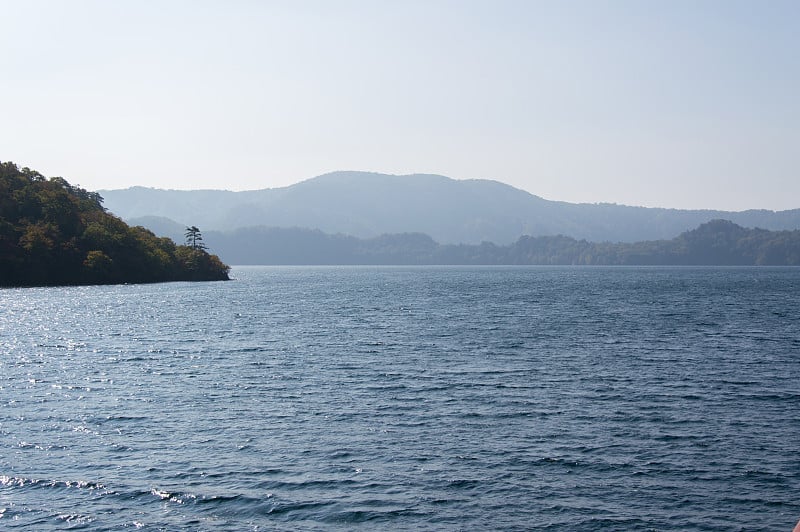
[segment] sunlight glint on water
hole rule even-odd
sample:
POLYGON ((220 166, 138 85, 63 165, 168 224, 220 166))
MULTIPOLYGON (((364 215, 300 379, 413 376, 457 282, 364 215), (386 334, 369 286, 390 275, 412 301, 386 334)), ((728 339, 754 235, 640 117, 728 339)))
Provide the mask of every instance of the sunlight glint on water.
POLYGON ((351 529, 355 527, 405 529, 697 530, 790 529, 800 516, 800 301, 800 269, 560 268, 253 268, 234 268, 234 282, 0 290, 0 528, 60 529, 351 529))

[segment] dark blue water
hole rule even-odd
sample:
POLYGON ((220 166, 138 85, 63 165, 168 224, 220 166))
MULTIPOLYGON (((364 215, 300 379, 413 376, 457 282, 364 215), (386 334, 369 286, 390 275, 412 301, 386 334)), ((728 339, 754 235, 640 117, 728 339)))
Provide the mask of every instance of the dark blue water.
POLYGON ((560 268, 235 268, 233 282, 0 290, 0 529, 285 530, 307 529, 790 530, 800 517, 800 269, 560 268))

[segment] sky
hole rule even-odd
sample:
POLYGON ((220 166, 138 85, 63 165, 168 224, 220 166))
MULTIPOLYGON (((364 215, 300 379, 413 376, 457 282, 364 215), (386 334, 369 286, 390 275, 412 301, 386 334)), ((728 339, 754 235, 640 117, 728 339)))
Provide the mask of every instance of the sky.
POLYGON ((435 173, 458 179, 494 179, 552 200, 681 208, 776 209, 800 208, 800 2, 775 0, 550 1, 348 0, 305 1, 189 0, 0 0, 3 28, 0 37, 0 158, 93 190, 144 186, 179 189, 207 188, 245 190, 285 186, 335 170, 361 170, 394 174, 435 173))

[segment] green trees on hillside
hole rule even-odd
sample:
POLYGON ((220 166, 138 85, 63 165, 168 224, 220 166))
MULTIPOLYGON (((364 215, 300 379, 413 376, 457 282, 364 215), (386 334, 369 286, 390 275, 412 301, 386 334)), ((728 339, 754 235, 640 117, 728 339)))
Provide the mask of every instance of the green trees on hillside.
POLYGON ((590 242, 565 236, 522 236, 513 244, 502 246, 487 242, 477 245, 440 245, 427 235, 416 233, 385 235, 369 239, 358 239, 352 236, 330 235, 310 229, 250 227, 227 233, 208 232, 208 239, 227 259, 239 264, 293 264, 480 265, 747 265, 800 266, 800 230, 778 231, 744 228, 726 220, 713 220, 670 240, 644 241, 633 243, 590 242))
POLYGON ((71 185, 61 177, 47 179, 36 171, 25 168, 20 169, 11 162, 0 163, 0 286, 29 285, 92 284, 172 281, 177 280, 227 280, 229 268, 214 255, 209 255, 202 247, 178 246, 169 238, 160 238, 145 228, 129 226, 103 208, 101 195, 71 185))

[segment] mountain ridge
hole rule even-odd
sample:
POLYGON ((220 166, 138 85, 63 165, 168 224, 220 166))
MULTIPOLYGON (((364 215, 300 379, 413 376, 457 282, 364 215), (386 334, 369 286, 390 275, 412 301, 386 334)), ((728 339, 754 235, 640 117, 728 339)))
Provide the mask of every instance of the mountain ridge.
POLYGON ((108 209, 126 220, 154 217, 168 218, 180 224, 200 226, 203 230, 229 231, 246 226, 304 227, 334 234, 339 233, 365 238, 404 232, 424 233, 444 244, 491 242, 508 245, 522 235, 539 236, 559 234, 594 241, 630 242, 670 238, 710 220, 724 218, 746 227, 761 227, 772 230, 800 229, 800 209, 777 211, 758 209, 734 212, 709 209, 691 210, 629 206, 610 203, 573 203, 549 200, 499 181, 484 179, 457 180, 436 174, 389 175, 372 172, 337 171, 324 174, 284 187, 239 191, 209 189, 186 191, 138 187, 99 191, 108 209))
POLYGON ((800 266, 800 231, 771 231, 745 228, 726 220, 712 220, 672 239, 631 243, 599 243, 558 235, 533 237, 523 236, 512 244, 501 246, 486 242, 472 245, 439 244, 427 235, 419 233, 385 234, 368 240, 340 234, 333 235, 310 229, 253 227, 223 233, 207 231, 205 238, 227 262, 243 265, 537 265, 632 266, 636 265, 729 266, 800 266))

